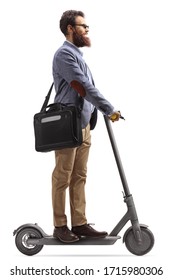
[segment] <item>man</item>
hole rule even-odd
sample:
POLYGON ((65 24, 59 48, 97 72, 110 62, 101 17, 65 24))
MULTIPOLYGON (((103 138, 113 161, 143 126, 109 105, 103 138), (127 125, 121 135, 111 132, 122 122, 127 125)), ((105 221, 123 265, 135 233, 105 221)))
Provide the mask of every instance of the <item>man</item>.
POLYGON ((97 238, 104 238, 107 234, 105 231, 101 232, 97 231, 88 224, 85 213, 85 208, 86 204, 85 197, 85 186, 87 170, 87 165, 89 150, 91 144, 90 127, 90 123, 93 112, 96 112, 96 108, 108 116, 112 121, 119 120, 120 113, 114 110, 114 108, 95 87, 92 75, 82 56, 82 53, 79 48, 92 45, 88 36, 89 26, 86 25, 84 13, 80 11, 71 10, 64 12, 60 20, 60 28, 66 38, 65 42, 55 53, 53 61, 53 75, 56 94, 55 98, 55 102, 69 103, 78 106, 80 105, 81 96, 83 97, 82 122, 83 144, 76 148, 69 148, 55 151, 56 164, 52 176, 52 195, 54 222, 54 231, 53 236, 66 243, 78 241, 81 236, 97 238), (67 227, 67 217, 65 213, 65 199, 67 186, 69 188, 69 192, 72 230, 67 227))

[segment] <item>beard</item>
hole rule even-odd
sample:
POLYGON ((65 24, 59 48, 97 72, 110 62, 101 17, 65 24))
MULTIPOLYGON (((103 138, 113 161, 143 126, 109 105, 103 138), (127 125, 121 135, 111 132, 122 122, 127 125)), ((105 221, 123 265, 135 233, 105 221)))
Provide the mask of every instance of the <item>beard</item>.
POLYGON ((74 32, 73 35, 73 42, 75 46, 80 47, 85 47, 85 46, 89 47, 91 46, 91 42, 90 38, 85 35, 80 35, 76 33, 78 32, 74 32))

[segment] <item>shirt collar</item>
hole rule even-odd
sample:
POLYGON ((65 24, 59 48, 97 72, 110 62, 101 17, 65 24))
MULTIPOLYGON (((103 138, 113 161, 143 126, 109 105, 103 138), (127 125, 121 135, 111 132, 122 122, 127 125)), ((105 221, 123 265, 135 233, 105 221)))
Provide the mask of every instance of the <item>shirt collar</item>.
POLYGON ((71 47, 76 51, 82 56, 83 56, 83 52, 77 47, 72 43, 70 41, 66 40, 64 43, 64 45, 67 45, 71 47))

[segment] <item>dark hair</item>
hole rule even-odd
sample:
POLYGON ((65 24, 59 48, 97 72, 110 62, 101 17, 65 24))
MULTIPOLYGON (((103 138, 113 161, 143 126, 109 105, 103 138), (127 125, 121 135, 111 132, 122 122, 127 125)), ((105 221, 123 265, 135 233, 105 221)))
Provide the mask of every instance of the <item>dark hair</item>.
POLYGON ((72 10, 68 10, 64 12, 60 20, 60 28, 62 32, 66 37, 67 33, 67 27, 69 24, 73 26, 75 25, 75 20, 77 16, 85 17, 84 13, 82 11, 72 10))

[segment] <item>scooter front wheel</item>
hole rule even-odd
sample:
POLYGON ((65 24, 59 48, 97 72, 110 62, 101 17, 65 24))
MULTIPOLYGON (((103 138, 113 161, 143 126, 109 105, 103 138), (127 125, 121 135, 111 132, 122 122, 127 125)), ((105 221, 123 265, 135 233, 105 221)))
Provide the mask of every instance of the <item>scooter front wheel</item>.
POLYGON ((41 251, 41 250, 43 247, 43 245, 38 245, 36 244, 32 245, 28 243, 28 239, 34 238, 38 239, 42 238, 42 235, 39 230, 36 229, 31 227, 27 227, 22 229, 16 234, 15 242, 16 246, 20 252, 26 255, 31 256, 36 254, 41 251))
POLYGON ((130 229, 125 237, 125 244, 128 250, 133 254, 140 256, 147 254, 152 248, 154 244, 154 236, 152 232, 147 228, 143 227, 141 227, 141 234, 142 242, 139 244, 135 238, 133 230, 133 228, 130 229))

